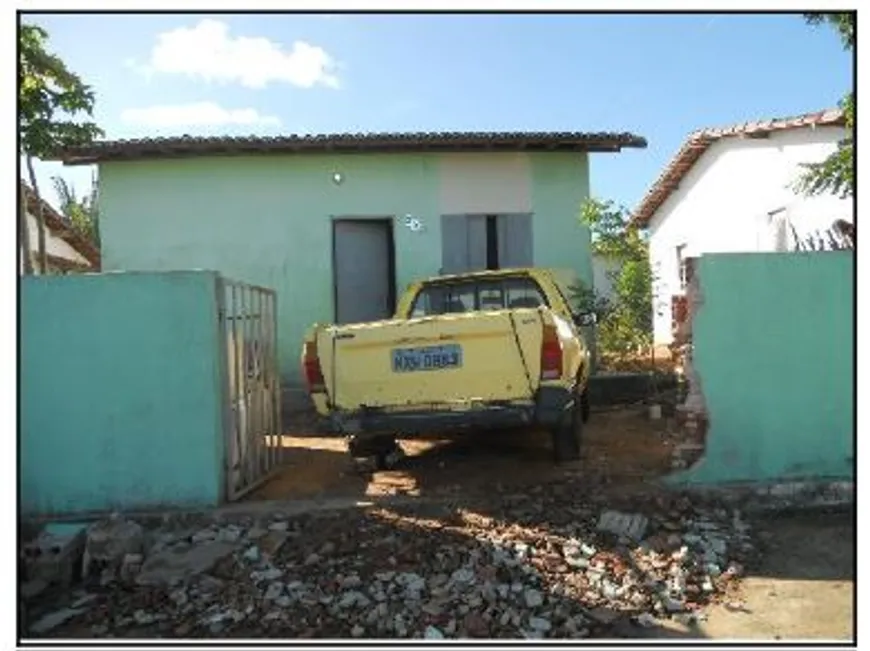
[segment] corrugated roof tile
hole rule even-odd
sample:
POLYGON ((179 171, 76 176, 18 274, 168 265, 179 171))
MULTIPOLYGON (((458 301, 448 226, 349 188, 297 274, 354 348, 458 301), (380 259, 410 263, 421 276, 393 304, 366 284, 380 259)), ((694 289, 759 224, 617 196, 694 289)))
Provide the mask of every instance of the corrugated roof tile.
POLYGON ((183 136, 103 141, 59 151, 54 158, 70 165, 87 164, 104 161, 218 154, 267 153, 312 153, 330 151, 410 152, 427 150, 434 147, 454 151, 473 151, 492 148, 513 149, 562 149, 578 151, 617 151, 626 147, 644 148, 648 144, 644 138, 627 132, 517 132, 421 132, 399 133, 348 133, 276 136, 272 137, 238 136, 214 137, 183 136))

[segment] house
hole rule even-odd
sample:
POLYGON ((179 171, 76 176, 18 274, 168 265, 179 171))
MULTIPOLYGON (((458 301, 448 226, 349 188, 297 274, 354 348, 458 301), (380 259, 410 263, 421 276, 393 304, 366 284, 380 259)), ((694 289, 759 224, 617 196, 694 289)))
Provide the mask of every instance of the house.
POLYGON ((833 196, 805 197, 795 192, 793 184, 802 172, 801 164, 823 161, 847 134, 843 112, 835 109, 783 119, 776 119, 701 130, 691 134, 649 190, 633 214, 633 223, 648 229, 651 263, 654 275, 654 340, 656 345, 669 345, 673 341, 672 330, 691 270, 691 261, 704 253, 727 252, 770 252, 802 249, 803 243, 827 234, 838 221, 853 223, 853 202, 833 196))
MULTIPOLYGON (((36 193, 24 181, 20 181, 19 190, 26 203, 26 209, 29 238, 34 264, 34 273, 38 273, 38 201, 41 201, 45 226, 45 248, 49 274, 63 274, 76 271, 100 271, 100 251, 89 239, 74 229, 66 218, 61 215, 45 200, 37 199, 36 193)), ((23 256, 19 262, 19 274, 23 273, 24 267, 23 256)))
POLYGON ((103 264, 105 270, 168 270, 202 268, 216 270, 230 278, 277 290, 280 368, 285 387, 300 384, 298 362, 303 332, 315 322, 357 322, 390 316, 399 292, 413 280, 441 273, 535 265, 571 269, 585 282, 592 282, 589 231, 578 222, 579 204, 589 196, 589 153, 647 146, 643 138, 627 133, 508 133, 351 134, 270 138, 189 137, 96 143, 62 153, 66 165, 98 164, 103 264))

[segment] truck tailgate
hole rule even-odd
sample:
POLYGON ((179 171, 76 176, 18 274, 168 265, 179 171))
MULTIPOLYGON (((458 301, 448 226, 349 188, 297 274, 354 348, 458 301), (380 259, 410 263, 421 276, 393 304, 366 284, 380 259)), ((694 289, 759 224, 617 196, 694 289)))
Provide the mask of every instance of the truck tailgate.
POLYGON ((322 331, 317 339, 326 388, 336 409, 355 410, 361 407, 387 407, 406 409, 452 404, 459 408, 478 401, 508 401, 532 399, 538 383, 543 318, 537 309, 518 309, 430 317, 337 327, 322 331))

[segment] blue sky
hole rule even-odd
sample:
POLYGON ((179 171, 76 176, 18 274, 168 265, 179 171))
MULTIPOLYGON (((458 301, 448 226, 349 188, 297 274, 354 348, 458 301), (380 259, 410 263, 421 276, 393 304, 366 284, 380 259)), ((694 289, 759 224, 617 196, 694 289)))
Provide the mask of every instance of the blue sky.
MULTIPOLYGON (((834 105, 851 83, 852 63, 832 29, 807 27, 799 15, 636 15, 348 15, 176 14, 132 15, 30 15, 24 18, 48 29, 51 48, 93 87, 97 95, 96 118, 109 139, 190 134, 262 134, 379 131, 499 130, 632 131, 649 139, 648 149, 591 155, 592 194, 634 207, 689 132, 697 128, 809 112, 834 105)), ((42 187, 58 172, 83 190, 88 187, 91 170, 46 164, 38 167, 42 187)))

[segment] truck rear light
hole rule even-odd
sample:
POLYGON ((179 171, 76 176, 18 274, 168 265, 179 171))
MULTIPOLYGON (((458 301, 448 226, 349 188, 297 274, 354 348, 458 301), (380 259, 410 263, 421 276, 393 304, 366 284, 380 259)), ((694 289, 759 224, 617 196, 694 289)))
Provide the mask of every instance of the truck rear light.
POLYGON ((563 367, 563 354, 561 342, 555 327, 548 324, 544 324, 542 333, 541 362, 541 380, 553 380, 561 378, 563 367))
POLYGON ((310 393, 319 393, 325 391, 325 383, 319 360, 316 342, 305 342, 303 349, 303 373, 310 393))

